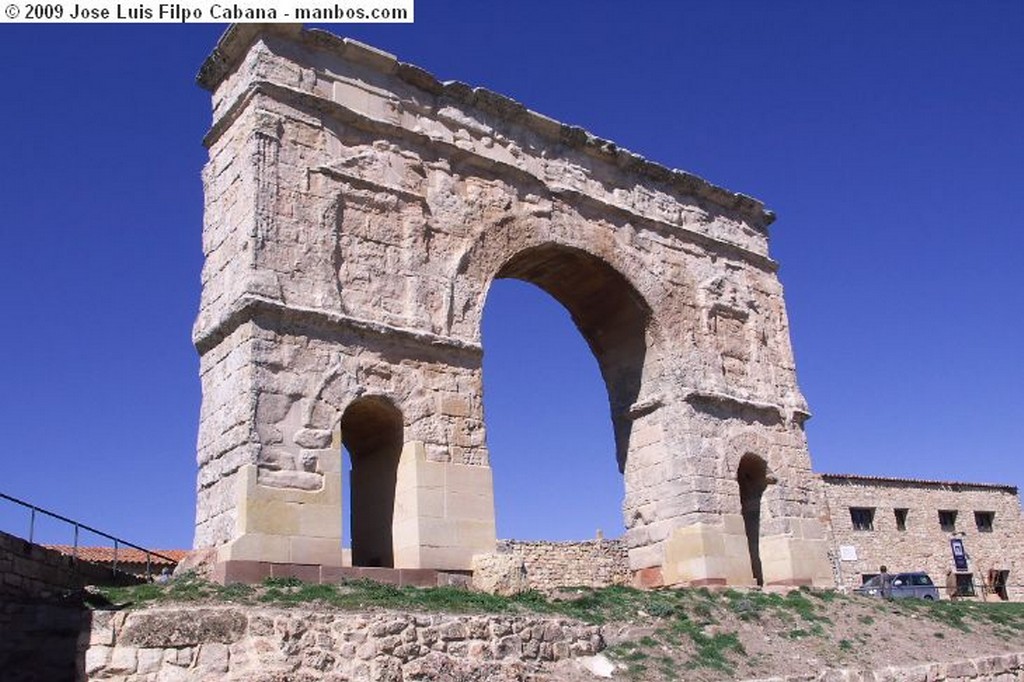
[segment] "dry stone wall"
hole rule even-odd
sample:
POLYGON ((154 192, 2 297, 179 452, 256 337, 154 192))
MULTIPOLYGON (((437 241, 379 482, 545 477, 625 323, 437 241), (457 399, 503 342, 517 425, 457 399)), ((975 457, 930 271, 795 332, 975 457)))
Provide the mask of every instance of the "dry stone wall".
MULTIPOLYGON (((567 679, 590 679, 573 660, 593 656, 606 648, 600 627, 555 618, 391 613, 347 613, 316 610, 221 606, 185 607, 178 605, 131 612, 94 612, 83 630, 78 668, 80 680, 110 680, 120 682, 203 682, 217 680, 255 682, 411 682, 424 680, 498 682, 567 679)), ((924 680, 936 682, 1010 682, 1024 679, 1024 653, 1011 652, 968 659, 874 669, 826 668, 816 674, 766 678, 747 682, 910 682, 924 680)))
POLYGON ((435 615, 379 612, 358 614, 338 612, 220 607, 186 608, 176 607, 130 612, 95 612, 83 667, 88 680, 159 680, 163 682, 220 680, 254 682, 350 681, 410 682, 414 680, 523 680, 549 663, 573 657, 592 655, 605 647, 599 628, 562 620, 536 617, 435 615))
POLYGON ((561 587, 602 587, 619 584, 628 584, 632 578, 629 568, 627 548, 621 540, 602 540, 580 542, 554 542, 503 540, 498 543, 498 552, 522 557, 528 588, 544 592, 549 592, 561 587))
POLYGON ((72 680, 83 652, 79 635, 88 628, 89 615, 80 605, 64 597, 90 583, 110 583, 112 576, 109 570, 83 563, 75 565, 70 557, 0 531, 0 677, 6 682, 35 682, 39 680, 72 680))

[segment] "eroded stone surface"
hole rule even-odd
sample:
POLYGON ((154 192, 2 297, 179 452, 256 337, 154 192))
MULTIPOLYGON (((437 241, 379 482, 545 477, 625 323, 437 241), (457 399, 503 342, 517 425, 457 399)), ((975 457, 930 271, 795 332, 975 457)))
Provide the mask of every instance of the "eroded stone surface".
POLYGON ((507 553, 491 553, 474 555, 472 567, 473 569, 472 588, 490 593, 508 596, 521 593, 530 589, 530 584, 522 555, 507 553))
POLYGON ((527 680, 549 663, 598 653, 604 646, 599 627, 561 619, 502 616, 461 616, 437 614, 361 613, 226 607, 184 608, 169 607, 103 618, 104 626, 112 628, 111 645, 92 644, 83 657, 89 679, 120 680, 148 679, 199 680, 395 680, 527 680), (193 618, 199 625, 187 625, 193 618))
POLYGON ((190 647, 215 643, 226 643, 234 641, 247 626, 247 618, 240 610, 201 608, 192 610, 173 610, 167 611, 155 610, 129 613, 122 620, 120 642, 140 647, 162 646, 167 647, 190 647))
POLYGON ((374 502, 358 501, 358 517, 395 513, 374 527, 373 536, 394 532, 393 540, 352 557, 408 568, 470 569, 472 555, 495 551, 494 514, 482 404, 480 323, 489 284, 496 278, 517 278, 540 286, 567 307, 595 355, 608 390, 618 463, 625 480, 624 511, 630 566, 645 583, 831 583, 820 521, 820 486, 812 476, 803 429, 808 410, 797 386, 782 290, 767 250, 770 214, 757 202, 679 171, 671 171, 486 90, 445 83, 368 47, 315 31, 243 26, 230 30, 200 77, 213 94, 215 120, 206 141, 203 295, 194 330, 202 376, 196 547, 217 547, 220 559, 340 565, 340 444, 373 465, 374 502), (770 477, 759 502, 756 534, 771 553, 756 567, 747 539, 753 506, 741 502, 737 478, 743 456, 759 457, 770 477), (400 413, 399 430, 381 441, 355 434, 373 432, 387 408, 400 413))

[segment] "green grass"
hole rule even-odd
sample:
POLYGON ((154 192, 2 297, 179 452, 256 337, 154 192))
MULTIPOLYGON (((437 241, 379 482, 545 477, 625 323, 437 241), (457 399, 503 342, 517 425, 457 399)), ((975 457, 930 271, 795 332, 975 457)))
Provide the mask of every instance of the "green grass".
POLYGON ((663 628, 659 632, 660 638, 671 644, 688 640, 695 650, 686 665, 689 669, 706 668, 731 673, 734 668, 730 655, 735 654, 742 655, 746 653, 735 632, 714 631, 707 626, 714 624, 703 621, 706 616, 698 615, 698 620, 691 619, 684 613, 680 612, 663 628))
POLYGON ((1008 636, 1024 631, 1024 603, 993 603, 966 601, 947 601, 929 602, 921 600, 901 600, 900 607, 918 616, 923 616, 965 632, 972 632, 972 625, 987 624, 996 628, 997 633, 1004 633, 1008 636))
POLYGON ((665 656, 659 656, 656 660, 658 664, 658 669, 664 679, 673 680, 678 679, 675 661, 671 657, 665 656))
POLYGON ((765 617, 779 611, 784 602, 784 598, 776 594, 768 594, 760 592, 750 592, 742 593, 735 590, 727 590, 722 593, 726 606, 743 621, 759 622, 765 617))
POLYGON ((808 593, 814 597, 826 603, 830 603, 839 600, 849 601, 848 597, 834 590, 813 590, 808 593))
POLYGON ((625 642, 608 649, 606 652, 609 656, 618 661, 626 666, 626 673, 632 679, 643 679, 646 674, 646 662, 649 657, 648 653, 640 649, 638 642, 625 642))
POLYGON ((984 624, 993 626, 997 633, 1004 633, 1008 636, 1024 631, 1024 603, 1018 603, 962 601, 902 599, 886 603, 886 608, 894 613, 927 618, 965 632, 971 632, 974 625, 984 624))
POLYGON ((821 622, 832 623, 828 617, 818 613, 818 605, 807 598, 807 593, 802 590, 790 592, 783 601, 782 607, 790 610, 802 620, 810 622, 821 622))
POLYGON ((692 668, 708 668, 729 673, 733 672, 734 666, 730 659, 730 654, 734 653, 742 656, 745 651, 736 633, 717 633, 711 636, 704 635, 700 633, 695 633, 691 635, 697 651, 686 666, 692 668))
POLYGON ((172 580, 168 585, 148 584, 119 588, 101 588, 100 593, 112 603, 131 608, 162 602, 226 602, 291 606, 306 604, 319 604, 346 610, 381 609, 438 612, 518 613, 528 612, 569 617, 593 624, 641 618, 664 619, 685 611, 691 606, 703 622, 710 622, 713 605, 706 591, 690 594, 686 591, 643 591, 627 587, 611 587, 598 590, 583 588, 577 590, 579 596, 573 599, 551 600, 536 592, 529 592, 510 597, 504 597, 452 587, 422 588, 393 586, 365 580, 350 581, 337 584, 310 584, 291 578, 268 578, 258 585, 216 585, 187 574, 172 580))

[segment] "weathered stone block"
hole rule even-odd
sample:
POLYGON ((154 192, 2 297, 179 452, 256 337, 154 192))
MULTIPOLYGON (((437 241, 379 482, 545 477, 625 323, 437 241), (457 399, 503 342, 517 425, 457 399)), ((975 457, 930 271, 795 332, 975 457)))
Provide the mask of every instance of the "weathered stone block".
MULTIPOLYGON (((196 646, 202 643, 225 643, 233 641, 246 629, 247 617, 238 610, 218 608, 204 608, 185 611, 162 612, 158 611, 132 613, 126 620, 118 640, 119 646, 128 645, 150 648, 158 646, 179 648, 196 646)), ((183 652, 178 652, 179 661, 183 652)))
POLYGON ((530 583, 528 579, 523 557, 517 554, 492 554, 476 554, 472 560, 473 577, 472 582, 474 589, 490 593, 508 596, 521 593, 530 589, 530 583))

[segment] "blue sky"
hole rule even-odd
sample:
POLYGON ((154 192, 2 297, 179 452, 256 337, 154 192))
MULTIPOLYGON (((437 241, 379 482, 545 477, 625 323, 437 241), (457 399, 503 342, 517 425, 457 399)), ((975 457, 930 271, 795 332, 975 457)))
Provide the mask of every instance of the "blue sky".
MULTIPOLYGON (((547 115, 585 128, 653 159, 764 200, 780 216, 772 229, 772 254, 781 264, 801 386, 815 415, 807 427, 815 470, 1024 484, 1021 278, 1024 273, 1024 39, 1024 4, 1017 2, 800 3, 796 2, 636 3, 575 2, 495 4, 418 0, 414 25, 330 27, 333 31, 379 46, 438 75, 502 92, 547 115)), ((152 547, 189 546, 193 521, 196 430, 200 390, 190 332, 199 297, 202 137, 210 121, 209 98, 192 80, 223 26, 5 26, 0 27, 0 127, 5 133, 0 163, 0 300, 2 306, 0 418, 5 436, 0 490, 152 547)), ((564 539, 619 534, 622 482, 616 470, 606 403, 596 364, 560 306, 528 285, 500 281, 491 291, 484 323, 486 408, 501 537, 564 539)), ((23 532, 26 518, 0 505, 0 529, 23 532)))

